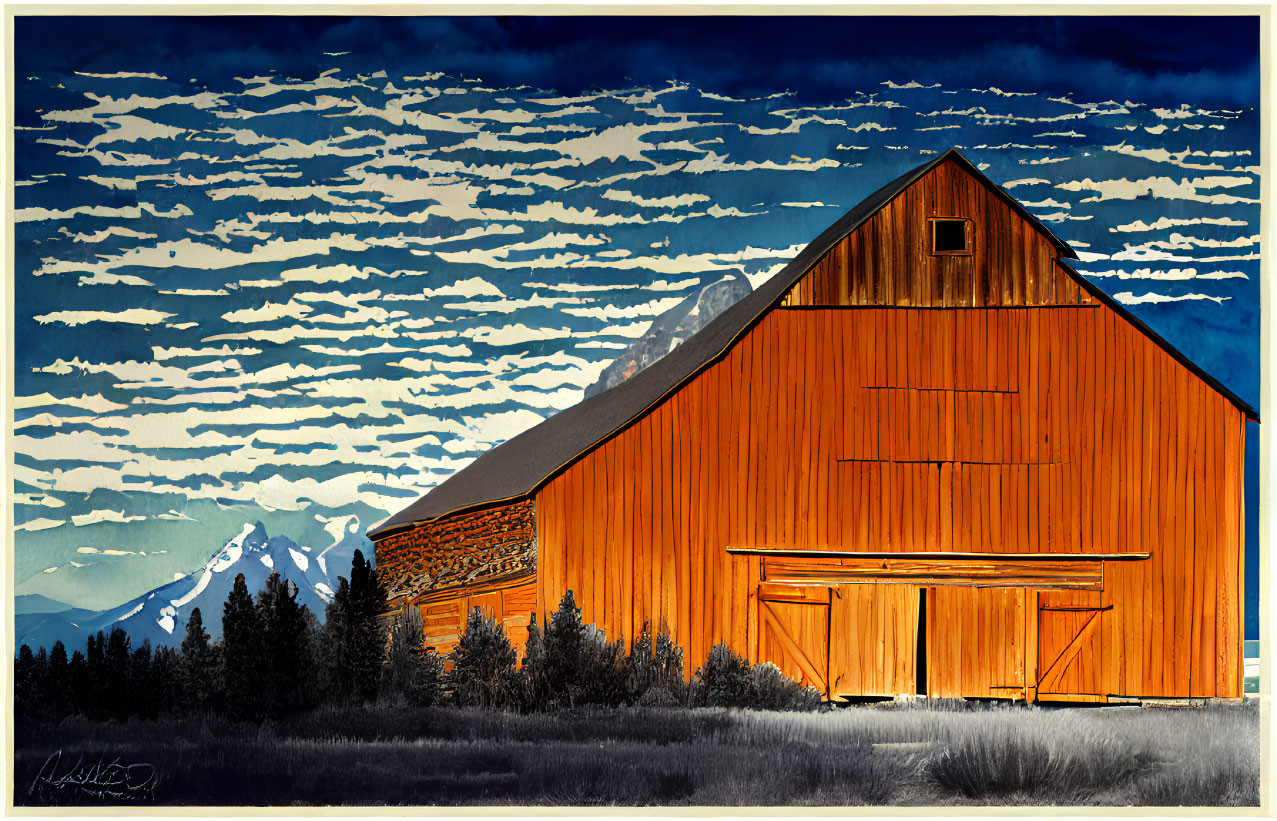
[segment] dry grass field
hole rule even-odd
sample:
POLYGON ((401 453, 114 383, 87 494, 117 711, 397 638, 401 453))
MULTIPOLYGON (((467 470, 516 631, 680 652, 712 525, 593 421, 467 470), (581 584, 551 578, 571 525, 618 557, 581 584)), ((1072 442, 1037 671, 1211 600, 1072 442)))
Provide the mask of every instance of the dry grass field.
POLYGON ((317 710, 282 723, 238 724, 216 718, 94 723, 73 717, 51 727, 24 727, 17 746, 15 800, 18 805, 146 802, 161 805, 613 805, 744 806, 964 805, 1253 806, 1259 803, 1259 713, 1255 703, 1174 709, 1126 707, 1051 709, 931 701, 912 705, 859 706, 805 714, 715 709, 607 709, 525 715, 446 708, 422 709, 393 705, 317 710))

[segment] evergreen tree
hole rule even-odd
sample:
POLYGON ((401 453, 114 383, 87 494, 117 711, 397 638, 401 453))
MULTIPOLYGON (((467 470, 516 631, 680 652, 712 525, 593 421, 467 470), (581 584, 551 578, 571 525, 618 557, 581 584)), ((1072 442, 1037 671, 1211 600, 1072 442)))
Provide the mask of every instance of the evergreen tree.
POLYGON ((509 705, 515 669, 515 651, 501 626, 493 619, 484 616, 478 606, 469 613, 466 629, 452 653, 453 667, 449 676, 454 698, 459 705, 498 708, 509 705))
POLYGON ((537 622, 536 612, 530 614, 523 661, 517 677, 521 706, 525 710, 540 710, 548 707, 551 699, 551 689, 549 685, 544 637, 537 622))
POLYGON ((408 606, 395 619, 391 634, 388 669, 386 680, 387 688, 393 693, 401 694, 412 704, 419 706, 432 706, 440 700, 443 673, 443 659, 437 654, 426 650, 423 646, 424 629, 420 612, 416 607, 408 606))
POLYGON ((192 610, 187 622, 186 632, 181 645, 180 667, 178 674, 180 681, 183 706, 189 710, 201 712, 211 706, 211 697, 216 687, 218 674, 213 650, 210 644, 210 638, 204 627, 201 610, 197 607, 192 610))
POLYGON ((629 681, 627 685, 631 702, 646 706, 673 706, 684 702, 687 694, 684 679, 683 649, 674 644, 667 625, 663 623, 659 634, 653 638, 650 622, 645 622, 638 637, 632 642, 628 662, 629 681))
POLYGON ((67 710, 68 714, 88 714, 91 689, 88 672, 88 667, 85 655, 81 651, 75 650, 68 664, 67 676, 68 680, 68 703, 67 710))
POLYGON ((236 717, 250 717, 260 715, 263 708, 261 696, 260 668, 262 660, 261 624, 258 612, 248 591, 243 573, 237 575, 224 606, 222 652, 222 680, 225 690, 224 696, 227 710, 236 717))
POLYGON ((145 719, 154 719, 158 713, 157 701, 159 694, 155 689, 152 674, 152 649, 149 639, 145 639, 141 645, 133 650, 128 669, 126 698, 128 705, 126 713, 136 715, 145 719))
POLYGON ((182 685, 182 675, 181 658, 177 651, 165 644, 154 650, 150 669, 152 686, 152 691, 155 695, 154 713, 161 716, 175 712, 181 708, 179 695, 182 685))
POLYGON ((55 718, 61 718, 68 714, 70 702, 70 682, 66 649, 62 641, 58 640, 54 644, 49 654, 47 678, 47 686, 50 708, 55 718))
POLYGON ((103 683, 105 709, 109 716, 121 720, 127 718, 131 704, 129 693, 129 671, 132 652, 131 641, 123 628, 115 627, 106 639, 103 657, 104 678, 103 683))
POLYGON ((106 637, 101 630, 94 635, 90 635, 87 640, 86 649, 86 684, 83 703, 86 716, 99 721, 108 714, 105 684, 106 675, 105 660, 106 637))
POLYGON ((262 656, 260 667, 260 686, 266 707, 275 713, 287 713, 304 706, 308 702, 309 642, 307 638, 307 608, 296 603, 297 589, 293 583, 283 581, 279 573, 275 572, 268 577, 265 589, 259 592, 256 605, 261 629, 262 656))
POLYGON ((387 608, 386 591, 372 567, 359 549, 353 555, 350 580, 340 576, 333 599, 326 608, 325 653, 333 694, 337 699, 366 701, 375 697, 380 685, 386 660, 387 636, 381 617, 387 608))
POLYGON ((584 632, 580 609, 575 605, 573 591, 567 590, 562 598, 558 609, 550 618, 546 627, 544 637, 547 676, 547 683, 553 694, 571 703, 570 686, 575 684, 577 674, 581 667, 584 632))
POLYGON ((38 688, 35 657, 28 645, 23 644, 20 648, 15 665, 14 679, 15 711, 29 717, 34 706, 38 688))

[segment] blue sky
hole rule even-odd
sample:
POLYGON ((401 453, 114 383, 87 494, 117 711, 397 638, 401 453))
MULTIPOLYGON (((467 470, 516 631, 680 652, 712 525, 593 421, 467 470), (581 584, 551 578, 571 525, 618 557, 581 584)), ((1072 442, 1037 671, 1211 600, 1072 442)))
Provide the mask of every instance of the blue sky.
POLYGON ((193 570, 249 521, 315 549, 349 553, 367 529, 499 442, 580 399, 584 387, 661 312, 731 271, 761 283, 829 223, 885 181, 954 145, 1080 252, 1082 271, 1244 399, 1258 406, 1259 88, 1257 18, 175 18, 17 18, 15 22, 16 589, 103 608, 193 570))

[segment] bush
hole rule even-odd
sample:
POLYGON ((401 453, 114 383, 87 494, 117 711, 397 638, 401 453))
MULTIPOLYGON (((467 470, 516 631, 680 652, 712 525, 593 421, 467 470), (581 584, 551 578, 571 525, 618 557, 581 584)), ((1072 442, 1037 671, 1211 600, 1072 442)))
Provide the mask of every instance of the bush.
POLYGON ((514 694, 515 652, 501 626, 493 619, 484 616, 476 606, 469 614, 465 633, 461 637, 452 654, 453 667, 448 677, 454 698, 459 705, 492 708, 503 708, 510 705, 514 694))
POLYGON ((593 625, 585 625, 571 591, 567 591, 561 601, 557 612, 551 616, 543 634, 538 628, 534 616, 529 626, 524 665, 519 676, 520 705, 531 711, 587 705, 619 706, 627 700, 628 661, 621 642, 608 642, 604 633, 593 625))
POLYGON ((670 635, 667 625, 663 623, 660 633, 654 638, 651 631, 651 622, 645 622, 638 636, 633 640, 627 662, 628 676, 626 684, 630 703, 642 706, 677 706, 687 703, 687 686, 684 680, 683 649, 675 645, 670 635))
POLYGON ((692 683, 692 703, 698 706, 731 707, 748 707, 750 695, 750 668, 748 662, 736 653, 723 641, 711 649, 704 664, 697 670, 692 683))
POLYGON ((818 708, 822 702, 821 694, 814 687, 805 687, 786 676, 779 668, 769 662, 756 665, 750 669, 748 678, 749 690, 749 706, 754 709, 767 710, 812 711, 818 708))
POLYGON ((416 607, 408 606, 395 618, 391 631, 391 641, 386 676, 386 687, 392 693, 402 695, 411 705, 427 707, 435 705, 441 700, 444 671, 443 657, 423 647, 423 626, 420 612, 416 607))

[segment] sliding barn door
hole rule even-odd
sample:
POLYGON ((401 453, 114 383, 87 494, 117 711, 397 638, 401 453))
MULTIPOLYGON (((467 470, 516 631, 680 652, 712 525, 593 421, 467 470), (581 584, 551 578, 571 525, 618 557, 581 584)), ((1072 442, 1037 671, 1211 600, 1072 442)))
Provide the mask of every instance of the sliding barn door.
POLYGON ((830 616, 830 687, 833 696, 891 696, 916 694, 919 615, 919 588, 907 585, 885 584, 850 584, 833 587, 830 616))
POLYGON ((1001 587, 938 586, 930 589, 927 623, 928 696, 936 697, 1023 698, 1025 690, 1025 648, 1027 593, 1024 588, 1001 587))
POLYGON ((805 685, 812 686, 828 696, 830 592, 828 587, 792 587, 787 589, 764 584, 760 588, 758 611, 758 660, 773 663, 789 677, 805 685))
POLYGON ((1038 698, 1044 700, 1105 700, 1103 668, 1103 619, 1112 606, 1101 606, 1101 593, 1097 591, 1051 590, 1038 593, 1038 698))

